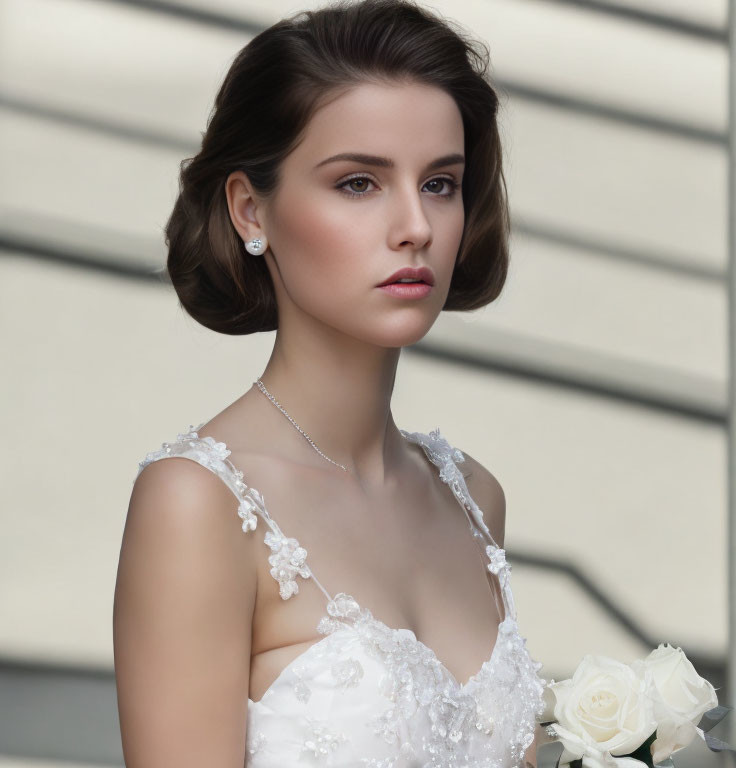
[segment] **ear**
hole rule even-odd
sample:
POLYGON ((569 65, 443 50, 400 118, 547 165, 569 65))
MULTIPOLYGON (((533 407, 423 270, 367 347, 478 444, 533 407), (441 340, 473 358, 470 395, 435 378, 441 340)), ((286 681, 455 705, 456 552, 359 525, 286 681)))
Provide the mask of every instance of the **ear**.
POLYGON ((225 186, 225 191, 230 218, 241 239, 248 241, 260 237, 266 239, 266 234, 259 221, 262 216, 262 207, 245 173, 241 171, 235 171, 228 176, 225 186))

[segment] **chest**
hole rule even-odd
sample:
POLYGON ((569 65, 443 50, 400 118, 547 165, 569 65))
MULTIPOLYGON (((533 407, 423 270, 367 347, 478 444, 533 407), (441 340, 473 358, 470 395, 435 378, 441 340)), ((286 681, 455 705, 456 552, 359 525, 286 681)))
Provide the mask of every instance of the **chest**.
POLYGON ((361 594, 364 603, 381 608, 382 613, 406 626, 421 625, 423 606, 435 606, 429 610, 433 617, 437 605, 452 606, 460 593, 476 607, 487 602, 488 588, 484 574, 484 553, 473 533, 468 517, 447 485, 427 472, 403 472, 400 482, 387 484, 380 492, 364 492, 326 472, 290 468, 276 477, 268 472, 258 473, 267 508, 287 536, 295 537, 307 551, 309 566, 331 594, 341 590, 361 594))
MULTIPOLYGON (((494 596, 486 567, 487 559, 473 532, 465 512, 446 485, 419 478, 405 479, 402 484, 379 495, 366 496, 336 485, 326 494, 324 477, 290 472, 291 481, 267 483, 262 491, 267 508, 284 532, 305 547, 310 570, 331 595, 346 591, 386 626, 407 629, 435 652, 460 681, 475 673, 494 647, 502 614, 500 595, 494 596), (457 627, 462 627, 462 640, 458 642, 457 627)), ((325 598, 311 579, 300 581, 298 600, 282 601, 274 588, 266 551, 259 564, 259 589, 253 625, 254 676, 273 662, 275 668, 316 639, 316 625, 325 612, 325 598)))

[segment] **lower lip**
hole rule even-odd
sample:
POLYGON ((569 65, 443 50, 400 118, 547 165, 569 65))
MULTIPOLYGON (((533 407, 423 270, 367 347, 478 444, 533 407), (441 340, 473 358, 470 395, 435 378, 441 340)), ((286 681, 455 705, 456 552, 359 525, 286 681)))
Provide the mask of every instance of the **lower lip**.
POLYGON ((380 289, 392 295, 400 298, 415 299, 422 298, 428 295, 432 287, 428 283, 395 283, 379 286, 380 289))

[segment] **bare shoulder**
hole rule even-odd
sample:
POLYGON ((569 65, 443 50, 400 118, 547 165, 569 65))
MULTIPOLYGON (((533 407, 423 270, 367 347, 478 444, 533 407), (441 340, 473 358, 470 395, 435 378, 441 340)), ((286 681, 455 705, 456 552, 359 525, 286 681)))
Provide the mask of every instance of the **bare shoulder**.
POLYGON ((494 474, 468 453, 462 451, 466 461, 458 464, 464 476, 470 494, 483 513, 484 520, 497 544, 503 548, 504 545, 506 505, 505 494, 501 484, 494 474))
POLYGON ((114 662, 125 764, 140 766, 201 766, 203 758, 211 766, 242 765, 248 692, 251 625, 257 585, 254 559, 248 555, 252 536, 243 533, 237 511, 237 499, 218 476, 192 459, 172 456, 151 462, 140 472, 134 484, 123 533, 113 607, 114 662))
POLYGON ((158 531, 171 534, 177 532, 189 535, 200 535, 207 533, 211 543, 213 536, 221 536, 223 541, 235 542, 238 550, 250 537, 242 536, 241 521, 237 513, 239 501, 220 476, 191 458, 184 456, 172 456, 150 462, 139 474, 134 484, 125 526, 147 526, 152 534, 158 531))
POLYGON ((135 562, 134 573, 140 573, 153 565, 149 561, 138 563, 141 558, 154 557, 158 567, 183 568, 184 572, 176 575, 182 577, 197 573, 203 587, 220 591, 225 588, 232 597, 233 591, 240 592, 239 598, 245 598, 246 605, 251 603, 257 586, 256 554, 258 549, 255 536, 242 530, 242 521, 238 514, 238 500, 222 478, 196 461, 182 456, 171 456, 151 462, 139 474, 134 484, 126 518, 121 549, 121 565, 135 562))

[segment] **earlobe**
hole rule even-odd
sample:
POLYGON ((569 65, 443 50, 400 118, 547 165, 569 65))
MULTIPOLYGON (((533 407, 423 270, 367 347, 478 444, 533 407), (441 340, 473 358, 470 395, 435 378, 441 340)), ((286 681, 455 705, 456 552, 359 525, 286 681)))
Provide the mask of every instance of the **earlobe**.
POLYGON ((260 236, 249 240, 244 240, 245 249, 252 255, 260 255, 265 252, 268 246, 265 236, 260 236))

